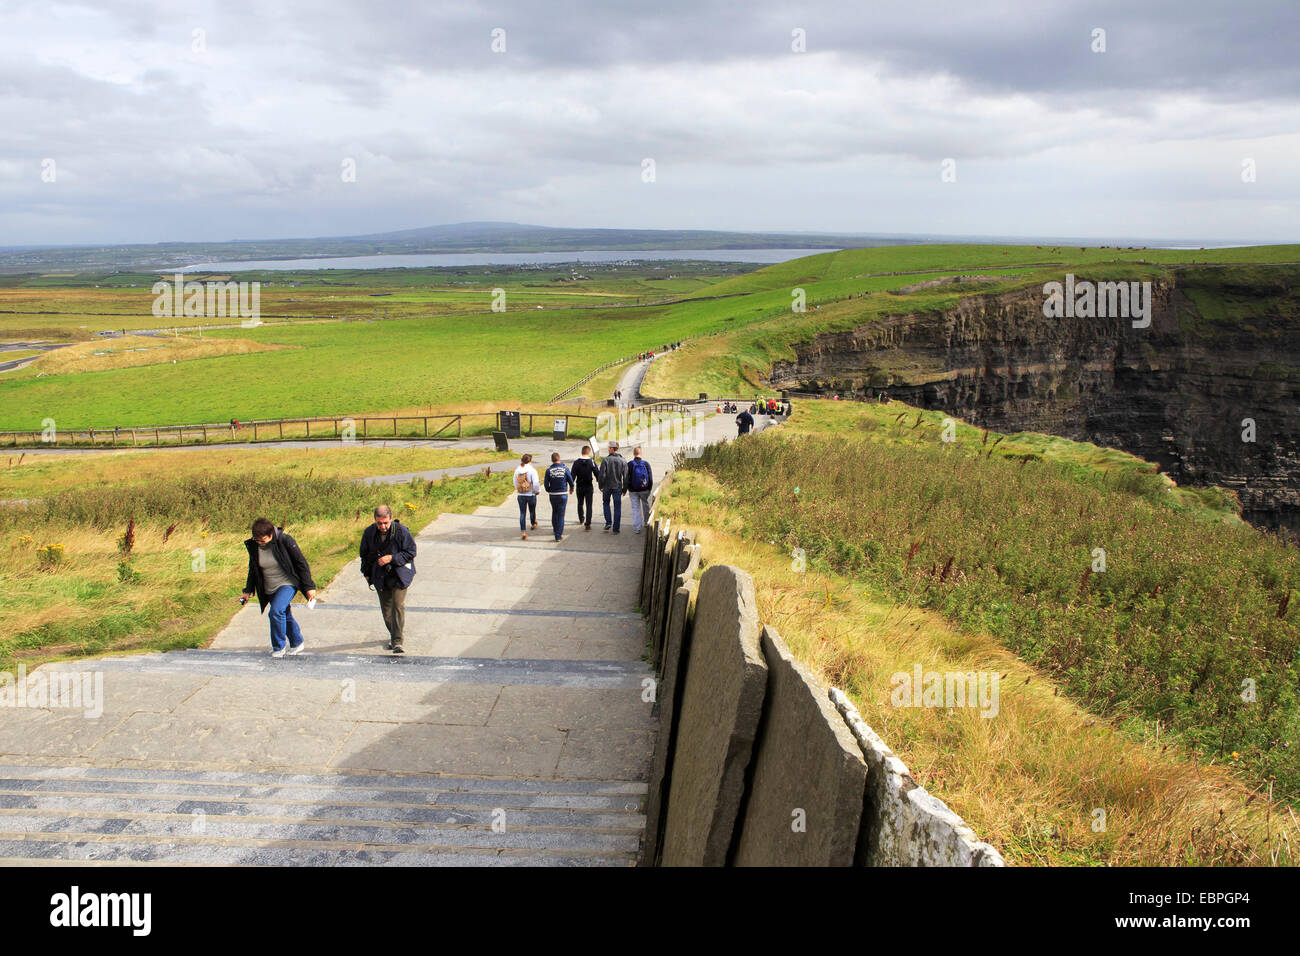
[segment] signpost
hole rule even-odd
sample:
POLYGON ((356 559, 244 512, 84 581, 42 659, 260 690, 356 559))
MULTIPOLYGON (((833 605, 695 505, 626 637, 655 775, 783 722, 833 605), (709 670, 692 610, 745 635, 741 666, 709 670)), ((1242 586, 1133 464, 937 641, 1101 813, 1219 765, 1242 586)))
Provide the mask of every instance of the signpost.
POLYGON ((517 411, 503 411, 498 412, 498 420, 499 430, 503 432, 507 438, 521 439, 521 413, 517 411))

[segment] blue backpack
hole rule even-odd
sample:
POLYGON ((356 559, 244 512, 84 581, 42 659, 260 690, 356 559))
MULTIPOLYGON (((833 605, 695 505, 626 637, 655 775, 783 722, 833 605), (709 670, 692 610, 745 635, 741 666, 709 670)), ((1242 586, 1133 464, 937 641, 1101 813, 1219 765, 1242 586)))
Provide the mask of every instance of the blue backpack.
POLYGON ((650 486, 650 470, 647 462, 640 458, 634 458, 629 464, 629 490, 634 491, 646 491, 650 486))

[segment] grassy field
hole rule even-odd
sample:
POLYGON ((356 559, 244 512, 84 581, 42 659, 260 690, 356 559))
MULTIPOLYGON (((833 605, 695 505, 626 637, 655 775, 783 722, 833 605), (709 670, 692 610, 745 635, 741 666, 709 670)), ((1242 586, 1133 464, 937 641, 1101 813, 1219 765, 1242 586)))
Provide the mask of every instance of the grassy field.
MULTIPOLYGON (((233 467, 185 467, 171 474, 151 474, 147 480, 76 487, 49 494, 25 509, 0 508, 0 587, 7 597, 0 609, 0 669, 12 670, 21 661, 30 668, 44 661, 122 650, 160 650, 204 646, 236 612, 247 569, 246 539, 252 519, 261 514, 284 526, 299 541, 319 584, 327 583, 355 555, 359 537, 376 503, 390 502, 398 519, 418 529, 444 511, 467 512, 480 505, 499 503, 510 491, 509 473, 369 489, 347 478, 297 474, 293 467, 245 472, 233 467), (133 540, 129 553, 123 543, 130 527, 133 540)), ((392 461, 384 456, 368 462, 335 460, 333 471, 386 471, 392 461)), ((175 462, 176 454, 161 452, 152 457, 175 462)))
MULTIPOLYGON (((818 255, 737 276, 696 274, 657 282, 642 270, 623 278, 608 272, 572 287, 536 289, 555 280, 534 274, 466 274, 464 289, 399 284, 379 296, 385 276, 318 277, 312 286, 263 289, 263 313, 290 308, 313 321, 207 332, 204 340, 239 339, 280 348, 255 354, 199 358, 183 363, 51 375, 33 366, 0 375, 0 428, 38 429, 47 417, 71 429, 279 417, 350 415, 400 408, 442 411, 458 403, 493 402, 541 403, 604 363, 676 340, 689 340, 689 347, 655 362, 642 389, 649 396, 750 393, 777 357, 791 358, 789 343, 822 331, 850 328, 891 312, 947 308, 971 293, 1024 287, 1059 277, 1064 267, 1105 265, 1108 278, 1140 278, 1160 274, 1159 261, 1272 262, 1300 259, 1296 246, 1193 252, 981 246, 923 246, 852 250, 818 255), (998 277, 977 289, 947 285, 894 296, 891 291, 942 276, 975 272, 998 277), (507 312, 490 312, 491 288, 506 281, 507 312), (792 288, 803 288, 809 311, 792 314, 792 288), (323 321, 329 315, 344 315, 349 321, 323 321), (665 294, 651 300, 647 286, 665 294)), ((0 287, 0 308, 26 308, 25 317, 10 313, 10 332, 26 334, 52 317, 29 312, 46 306, 71 328, 74 318, 129 296, 136 314, 147 307, 148 289, 24 286, 0 287)), ((618 377, 612 369, 580 390, 586 398, 604 398, 618 377)))
POLYGON ((87 469, 93 466, 96 483, 115 487, 128 496, 148 485, 227 471, 291 479, 334 478, 359 478, 410 473, 496 461, 511 457, 490 450, 453 448, 400 448, 382 449, 371 446, 342 447, 334 443, 320 447, 199 449, 179 451, 96 452, 92 460, 81 454, 59 455, 13 453, 0 459, 0 500, 40 498, 86 487, 87 469))
POLYGON ((1059 864, 1224 864, 1297 862, 1289 841, 1300 837, 1290 814, 1268 798, 1293 803, 1300 794, 1296 649, 1300 623, 1288 597, 1300 583, 1300 556, 1293 550, 1232 520, 1227 502, 1180 495, 1137 460, 1078 444, 1026 435, 1006 437, 961 427, 951 444, 940 440, 941 418, 901 407, 802 402, 791 425, 684 460, 659 507, 679 526, 699 528, 709 561, 736 563, 756 576, 761 614, 824 679, 843 688, 918 777, 1015 862, 1059 864), (1002 674, 1000 712, 986 720, 973 708, 898 708, 890 705, 891 674, 924 669, 1002 674), (1097 546, 1106 549, 1106 571, 1094 573, 1097 546), (1097 807, 1108 814, 1104 831, 1093 829, 1097 807), (804 551, 807 571, 796 570, 795 548, 804 551))

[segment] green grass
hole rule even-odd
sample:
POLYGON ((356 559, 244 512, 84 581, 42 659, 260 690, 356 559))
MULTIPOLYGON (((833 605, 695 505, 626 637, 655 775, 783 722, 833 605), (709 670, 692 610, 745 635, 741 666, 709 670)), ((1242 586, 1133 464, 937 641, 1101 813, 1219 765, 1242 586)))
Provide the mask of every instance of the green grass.
MULTIPOLYGON (((552 280, 535 274, 466 274, 467 289, 416 287, 385 276, 335 276, 304 288, 264 290, 263 312, 279 310, 312 318, 347 314, 353 322, 318 321, 206 333, 294 347, 285 351, 195 360, 179 365, 43 376, 33 367, 0 377, 0 429, 39 429, 48 417, 65 429, 302 416, 351 415, 401 408, 437 409, 464 402, 542 403, 605 362, 677 340, 690 340, 691 347, 654 364, 642 391, 656 397, 749 393, 777 359, 794 357, 789 344, 824 331, 848 329, 886 313, 946 309, 965 296, 1034 286, 1073 267, 1083 273, 1104 263, 1107 277, 1151 277, 1164 267, 1134 261, 1268 262, 1300 259, 1296 246, 1188 253, 983 246, 933 246, 851 250, 808 257, 724 280, 701 273, 658 284, 643 268, 624 278, 607 271, 582 289, 537 289, 552 280), (979 287, 952 285, 895 296, 887 291, 946 275, 977 272, 1007 277, 979 287), (506 282, 508 312, 489 312, 491 282, 506 282), (793 315, 791 289, 803 288, 809 311, 793 315), (651 303, 650 290, 686 297, 651 303), (387 281, 393 296, 371 297, 387 281)), ((124 296, 147 314, 148 288, 100 290, 0 287, 0 310, 48 305, 65 317, 92 311, 99 295, 120 307, 124 296)), ((51 316, 28 316, 26 321, 47 323, 51 316)), ((608 387, 617 377, 607 373, 599 384, 608 387)), ((584 387, 586 398, 603 397, 584 387)))
POLYGON ((509 491, 508 473, 371 489, 344 478, 291 475, 268 470, 248 473, 227 467, 134 485, 105 484, 54 493, 25 509, 0 509, 0 587, 7 597, 0 609, 0 669, 110 651, 157 650, 203 646, 233 617, 248 567, 243 543, 253 518, 262 515, 284 524, 300 543, 319 586, 327 583, 356 553, 357 542, 376 502, 390 501, 398 518, 418 529, 443 511, 467 512, 480 505, 499 503, 509 491), (119 541, 133 518, 135 543, 124 573, 119 541), (42 571, 39 553, 53 544, 60 558, 42 571))
POLYGON ((1175 497, 1161 477, 1137 467, 1104 467, 1110 454, 1067 451, 1056 441, 1017 436, 1002 443, 973 429, 960 430, 955 443, 940 441, 939 417, 895 406, 897 421, 859 415, 848 405, 833 435, 813 425, 802 434, 779 430, 706 451, 683 467, 705 472, 733 494, 747 536, 805 550, 811 563, 866 582, 879 593, 940 614, 965 631, 989 633, 1055 680, 1085 708, 1136 730, 1160 720, 1170 741, 1234 766, 1254 784, 1275 783, 1274 795, 1300 800, 1300 612, 1291 599, 1300 587, 1300 553, 1280 540, 1219 519, 1222 509, 1175 497), (1245 680, 1254 681, 1255 700, 1241 698, 1245 680), (1094 573, 1099 548, 1105 550, 1105 571, 1094 573))

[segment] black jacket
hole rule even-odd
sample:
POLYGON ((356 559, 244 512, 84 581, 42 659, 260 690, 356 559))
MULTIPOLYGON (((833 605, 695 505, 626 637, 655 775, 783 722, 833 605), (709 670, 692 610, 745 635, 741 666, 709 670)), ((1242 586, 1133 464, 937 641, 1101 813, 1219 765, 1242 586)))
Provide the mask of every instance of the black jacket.
MULTIPOLYGON (((278 528, 273 530, 273 537, 269 546, 281 568, 298 590, 304 593, 316 589, 309 566, 298 545, 292 537, 278 528)), ((244 542, 249 554, 249 570, 244 592, 256 594, 262 612, 272 597, 265 592, 258 556, 259 546, 254 538, 250 537, 244 542)))
POLYGON ((597 478, 597 466, 593 459, 580 457, 574 461, 571 471, 575 481, 577 489, 584 490, 590 489, 597 478))
POLYGON ((378 526, 372 523, 363 534, 360 545, 361 572, 367 581, 377 589, 384 590, 395 586, 402 589, 408 588, 415 574, 414 561, 416 554, 416 543, 409 530, 395 519, 391 523, 387 542, 380 547, 378 526), (392 563, 384 566, 378 564, 378 558, 385 554, 393 555, 392 563), (390 572, 398 577, 395 585, 391 580, 390 572))

